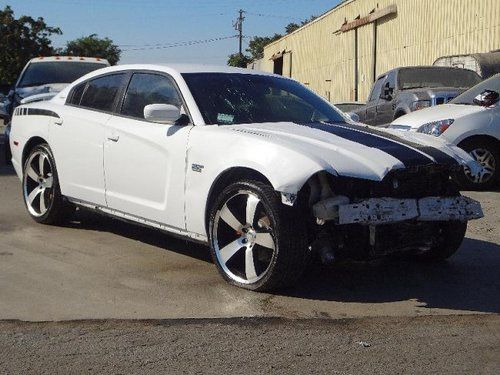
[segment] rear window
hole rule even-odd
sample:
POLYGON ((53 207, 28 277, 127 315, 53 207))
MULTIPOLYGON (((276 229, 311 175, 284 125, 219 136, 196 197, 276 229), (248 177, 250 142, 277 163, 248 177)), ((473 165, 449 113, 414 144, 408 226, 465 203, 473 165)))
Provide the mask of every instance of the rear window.
POLYGON ((124 79, 125 74, 113 74, 94 79, 88 82, 87 88, 84 93, 79 105, 83 107, 104 111, 112 111, 117 94, 124 79))
POLYGON ((38 86, 46 84, 63 83, 70 83, 76 80, 86 74, 101 68, 107 67, 107 65, 100 63, 96 63, 68 61, 48 61, 46 62, 42 62, 30 63, 24 72, 18 85, 18 87, 23 87, 38 86))
POLYGON ((481 81, 480 75, 470 70, 455 68, 435 68, 411 68, 401 69, 398 76, 398 84, 400 89, 431 88, 447 87, 458 88, 469 88, 475 85, 481 81))

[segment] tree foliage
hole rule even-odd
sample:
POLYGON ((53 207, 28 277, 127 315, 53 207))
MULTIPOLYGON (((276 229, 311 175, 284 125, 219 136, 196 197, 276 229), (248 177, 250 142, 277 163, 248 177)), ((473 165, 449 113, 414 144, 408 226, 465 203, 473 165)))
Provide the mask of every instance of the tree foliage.
POLYGON ((247 66, 252 60, 251 58, 243 54, 236 53, 229 56, 227 64, 230 66, 237 67, 246 68, 247 66))
MULTIPOLYGON (((233 66, 246 66, 250 61, 257 60, 263 58, 264 54, 264 47, 273 42, 283 37, 284 36, 280 34, 276 33, 272 36, 268 37, 254 36, 249 42, 249 47, 245 50, 250 55, 243 55, 243 57, 239 56, 239 54, 234 54, 229 56, 228 65, 233 66)), ((289 34, 317 18, 316 16, 312 16, 309 18, 300 22, 300 24, 294 23, 290 23, 285 26, 285 30, 286 34, 289 34)))
POLYGON ((16 19, 13 11, 10 6, 6 6, 0 13, 0 83, 13 84, 27 62, 32 58, 38 56, 46 56, 54 54, 54 49, 51 44, 50 36, 63 34, 59 28, 48 26, 42 17, 35 19, 28 16, 22 16, 16 19))
POLYGON ((245 50, 250 53, 250 58, 253 60, 259 59, 263 57, 264 47, 269 44, 281 38, 283 36, 280 34, 275 34, 271 37, 261 37, 257 36, 251 39, 249 43, 249 47, 245 50))
POLYGON ((99 38, 97 34, 93 34, 83 37, 67 42, 66 47, 59 52, 64 55, 95 57, 107 59, 111 65, 117 64, 120 58, 121 50, 118 46, 114 44, 112 40, 106 37, 104 38, 99 38))

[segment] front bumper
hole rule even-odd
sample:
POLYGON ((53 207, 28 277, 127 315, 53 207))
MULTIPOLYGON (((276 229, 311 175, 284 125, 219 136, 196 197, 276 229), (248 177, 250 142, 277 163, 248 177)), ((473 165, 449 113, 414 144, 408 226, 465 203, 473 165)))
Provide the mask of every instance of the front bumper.
POLYGON ((337 225, 353 224, 374 225, 396 223, 410 220, 423 221, 466 221, 479 218, 484 217, 480 203, 470 198, 462 196, 457 197, 428 197, 417 199, 375 198, 371 198, 357 203, 336 205, 332 205, 327 201, 318 202, 313 209, 314 214, 319 221, 332 221, 337 225))

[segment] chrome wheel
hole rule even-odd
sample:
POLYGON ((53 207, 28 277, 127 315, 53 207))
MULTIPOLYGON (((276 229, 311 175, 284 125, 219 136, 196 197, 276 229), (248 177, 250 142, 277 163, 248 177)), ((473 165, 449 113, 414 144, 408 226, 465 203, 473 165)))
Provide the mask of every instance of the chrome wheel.
POLYGON ((30 214, 36 217, 41 217, 49 210, 53 202, 54 197, 53 180, 53 169, 48 155, 43 150, 39 150, 31 154, 25 165, 23 184, 23 192, 26 205, 30 214))
POLYGON ((227 276, 238 283, 247 284, 252 284, 262 279, 269 270, 276 255, 275 235, 267 209, 255 193, 244 190, 240 190, 228 198, 220 209, 216 211, 214 223, 212 229, 212 243, 218 263, 227 276))
POLYGON ((473 176, 468 168, 466 169, 465 173, 468 179, 473 182, 479 184, 483 184, 491 180, 495 173, 496 167, 496 161, 494 156, 489 150, 481 148, 477 148, 470 151, 470 155, 483 167, 479 174, 473 176))

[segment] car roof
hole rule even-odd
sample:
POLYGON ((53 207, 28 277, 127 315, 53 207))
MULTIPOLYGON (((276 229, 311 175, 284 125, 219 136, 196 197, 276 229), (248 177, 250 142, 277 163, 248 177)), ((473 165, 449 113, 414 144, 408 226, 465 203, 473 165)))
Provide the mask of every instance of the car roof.
POLYGON ((108 68, 100 69, 90 73, 85 76, 87 79, 95 75, 99 75, 111 72, 118 72, 124 70, 142 70, 161 71, 172 74, 173 73, 181 74, 188 73, 230 73, 243 74, 260 75, 273 76, 273 74, 265 72, 241 68, 225 66, 194 64, 125 64, 123 65, 116 65, 108 68))
POLYGON ((88 63, 100 63, 109 66, 109 61, 103 58, 94 57, 72 56, 39 56, 41 57, 32 58, 29 63, 49 62, 56 61, 70 61, 88 63))

